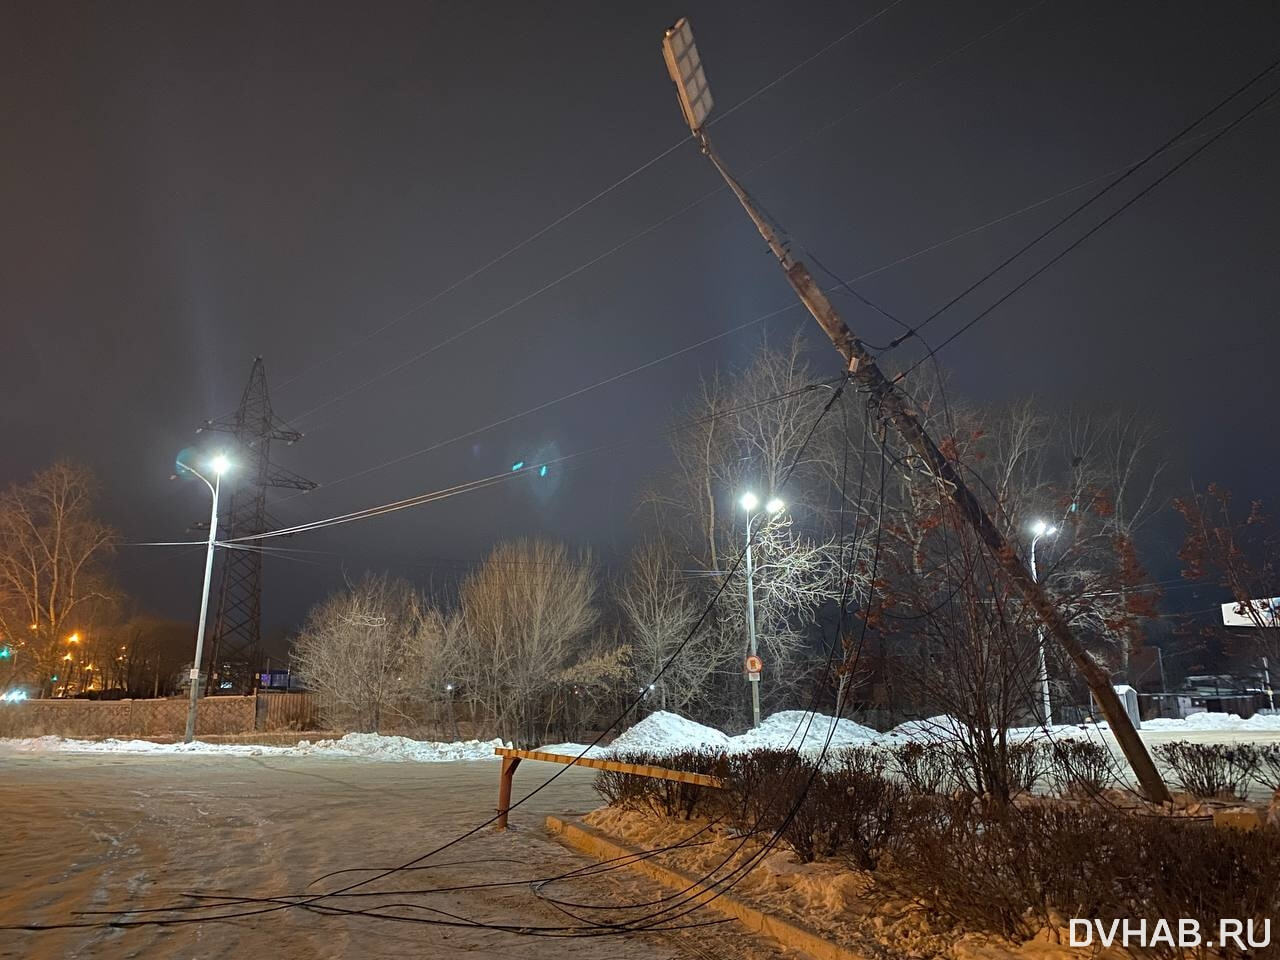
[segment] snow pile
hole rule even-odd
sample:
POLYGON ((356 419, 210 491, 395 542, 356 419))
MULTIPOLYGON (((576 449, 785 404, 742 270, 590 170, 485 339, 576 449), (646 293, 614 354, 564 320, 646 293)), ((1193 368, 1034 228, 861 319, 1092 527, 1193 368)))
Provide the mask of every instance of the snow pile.
POLYGON ((541 746, 536 748, 537 752, 549 753, 575 757, 586 756, 592 758, 607 758, 610 754, 610 747, 600 744, 589 746, 585 744, 568 742, 541 746))
POLYGON ((954 742, 968 739, 967 730, 957 719, 948 715, 941 715, 926 719, 906 721, 883 735, 883 741, 888 744, 892 744, 910 741, 925 743, 942 742, 954 742))
POLYGON ((842 717, 837 723, 833 717, 804 711, 781 711, 763 720, 759 726, 729 740, 728 749, 733 754, 762 748, 773 749, 796 749, 807 754, 821 752, 830 734, 830 750, 851 747, 874 746, 880 735, 872 729, 842 717))
POLYGON ((1271 715, 1257 714, 1247 719, 1243 719, 1236 714, 1199 712, 1182 719, 1159 718, 1142 722, 1142 730, 1181 732, 1204 731, 1235 731, 1280 732, 1280 715, 1271 715))
POLYGON ((633 752, 670 753, 686 750, 704 750, 725 751, 731 739, 717 729, 700 724, 670 712, 660 711, 652 714, 622 733, 611 745, 610 752, 614 754, 633 752))
POLYGON ((301 741, 295 746, 267 746, 251 744, 213 744, 200 741, 189 743, 159 743, 143 740, 117 740, 89 741, 53 736, 0 740, 0 748, 24 753, 60 752, 83 753, 170 754, 195 754, 221 756, 275 756, 279 757, 326 756, 390 761, 443 762, 494 758, 494 748, 507 745, 500 740, 445 743, 413 740, 406 737, 359 733, 353 733, 336 740, 301 741))
POLYGON ((495 757, 495 748, 510 746, 499 739, 487 741, 475 740, 452 742, 419 741, 404 737, 366 733, 350 733, 337 740, 328 739, 315 742, 301 741, 295 748, 283 748, 291 755, 337 755, 387 761, 434 762, 491 759, 495 757))
POLYGON ((159 743, 143 740, 131 740, 109 739, 98 741, 84 740, 49 735, 38 737, 0 740, 0 747, 17 752, 33 753, 54 752, 96 753, 161 754, 219 754, 229 756, 287 755, 296 748, 290 747, 276 747, 248 744, 211 744, 199 741, 188 743, 159 743))

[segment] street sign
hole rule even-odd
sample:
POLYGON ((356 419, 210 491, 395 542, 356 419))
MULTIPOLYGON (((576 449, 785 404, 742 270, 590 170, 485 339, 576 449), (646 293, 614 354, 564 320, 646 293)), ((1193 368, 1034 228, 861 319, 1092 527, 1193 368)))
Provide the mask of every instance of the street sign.
POLYGON ((745 664, 746 671, 752 680, 759 680, 763 666, 762 659, 757 655, 753 655, 747 656, 745 664))

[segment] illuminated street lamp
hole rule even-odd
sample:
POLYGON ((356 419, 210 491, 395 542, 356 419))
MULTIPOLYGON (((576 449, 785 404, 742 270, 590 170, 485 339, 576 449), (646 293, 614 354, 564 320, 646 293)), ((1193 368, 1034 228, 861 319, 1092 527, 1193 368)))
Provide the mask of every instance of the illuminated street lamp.
POLYGON ((187 464, 180 464, 181 468, 187 470, 202 480, 210 490, 212 499, 202 596, 196 638, 194 659, 190 674, 190 694, 184 741, 190 743, 194 739, 198 707, 200 668, 201 664, 217 529, 219 492, 221 476, 232 467, 226 455, 218 454, 211 458, 207 466, 214 475, 213 484, 197 470, 187 464))
MULTIPOLYGON (((748 680, 751 686, 753 726, 758 727, 760 723, 760 700, 759 696, 760 664, 757 645, 754 604, 754 577, 751 536, 751 525, 756 516, 761 516, 756 511, 759 505, 759 498, 753 492, 745 492, 740 496, 739 503, 747 515, 745 557, 747 596, 748 662, 748 680)), ((784 501, 774 496, 766 502, 764 515, 775 515, 785 508, 784 501)))
MULTIPOLYGON (((1045 726, 1052 724, 1052 714, 1043 625, 1037 627, 1039 672, 1043 715, 1045 726)), ((1033 580, 1038 581, 1036 562, 1036 545, 1042 537, 1055 535, 1058 531, 1057 527, 1042 520, 1037 520, 1030 526, 1033 536, 1030 547, 1030 572, 1033 580)))

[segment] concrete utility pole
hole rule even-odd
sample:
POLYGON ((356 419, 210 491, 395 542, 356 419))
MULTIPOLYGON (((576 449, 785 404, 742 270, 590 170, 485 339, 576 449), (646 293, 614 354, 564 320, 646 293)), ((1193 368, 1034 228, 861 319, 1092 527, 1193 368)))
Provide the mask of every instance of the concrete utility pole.
POLYGON ((1147 797, 1154 802, 1170 802, 1172 797, 1104 671, 1077 640, 1059 610, 1035 579, 1002 532, 997 528, 955 467, 930 438, 903 396, 877 366, 873 357, 845 324, 802 262, 794 259, 716 154, 703 128, 713 103, 688 20, 683 18, 664 34, 663 50, 669 73, 675 84, 684 117, 700 147, 738 199, 783 270, 795 292, 837 349, 846 365, 849 376, 868 393, 872 401, 926 465, 962 515, 990 551, 998 564, 1042 622, 1047 632, 1063 646, 1087 682, 1147 797))

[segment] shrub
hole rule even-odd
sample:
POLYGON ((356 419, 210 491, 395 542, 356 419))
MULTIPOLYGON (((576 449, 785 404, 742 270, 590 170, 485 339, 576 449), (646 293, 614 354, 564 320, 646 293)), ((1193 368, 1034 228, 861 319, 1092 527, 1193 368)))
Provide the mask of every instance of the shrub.
POLYGON ((762 749, 732 756, 728 760, 729 814, 739 829, 749 833, 778 833, 803 862, 809 862, 838 843, 839 812, 833 806, 834 797, 829 775, 823 775, 816 768, 816 762, 793 751, 762 749))
MULTIPOLYGON (((1118 915, 1197 919, 1204 931, 1216 930, 1219 918, 1254 919, 1260 933, 1262 918, 1280 915, 1280 830, 1271 827, 1245 831, 1182 818, 1132 817, 1125 822, 1127 874, 1112 886, 1117 892, 1118 915)), ((1179 950, 1158 945, 1133 952, 1163 960, 1182 959, 1179 950)), ((1274 941, 1271 949, 1254 952, 1253 957, 1275 957, 1274 941)), ((1238 950, 1223 950, 1229 956, 1242 956, 1238 950)))
MULTIPOLYGON (((933 817, 919 817, 912 825, 910 848, 877 875, 883 890, 922 902, 969 930, 997 933, 1016 941, 1027 939, 1062 916, 1109 920, 1138 917, 1197 918, 1205 930, 1215 929, 1219 918, 1272 918, 1280 908, 1280 830, 1265 828, 1245 832, 1181 818, 1126 814, 1100 806, 1077 807, 1045 804, 997 809, 953 798, 933 798, 933 817)), ((1177 953, 1157 945, 1146 949, 1148 957, 1173 958, 1177 953)))
POLYGON ((927 798, 913 795, 907 786, 882 775, 873 773, 840 776, 844 797, 844 828, 841 835, 841 847, 849 863, 856 868, 869 871, 876 870, 887 853, 897 854, 905 849, 910 840, 916 821, 924 808, 927 798))
POLYGON ((1040 743, 1028 740, 1007 745, 1005 756, 1005 781, 1011 794, 1030 792, 1046 770, 1046 752, 1040 743))
POLYGON ((1208 744, 1178 741, 1159 745, 1155 749, 1156 756, 1172 769, 1180 787, 1197 798, 1242 798, 1246 795, 1249 783, 1259 766, 1260 760, 1257 748, 1250 744, 1208 744))
POLYGON ((843 776, 880 776, 891 756, 877 747, 864 746, 837 748, 828 752, 826 766, 830 769, 839 771, 843 776))
POLYGON ((1280 791, 1280 743, 1274 743, 1263 745, 1255 745, 1258 757, 1258 765, 1255 775, 1256 780, 1261 784, 1271 789, 1280 791))
POLYGON ((908 854, 897 858, 884 884, 891 890, 931 904, 934 909, 968 929, 999 933, 1017 941, 1033 936, 1047 921, 1054 907, 1074 916, 1094 916, 1097 874, 1091 867, 1094 862, 1112 863, 1115 852, 1105 849, 1112 831, 1105 828, 1105 817, 1097 812, 1045 806, 993 808, 960 798, 935 798, 933 816, 916 820, 908 854))
POLYGON ((954 757, 950 749, 941 745, 908 741, 892 749, 893 768, 909 788, 916 793, 925 795, 943 792, 948 789, 951 782, 954 757))
MULTIPOLYGON (((601 770, 596 777, 593 788, 610 805, 665 816, 679 816, 688 820, 696 815, 710 815, 720 806, 719 790, 686 783, 607 770, 601 770)), ((621 754, 613 758, 622 762, 662 767, 668 769, 722 776, 725 768, 723 755, 705 750, 688 750, 669 754, 638 752, 621 754)))
POLYGON ((1061 794, 1073 796, 1095 796, 1116 781, 1115 761, 1111 753, 1104 745, 1090 741, 1072 740, 1061 740, 1053 743, 1049 750, 1050 767, 1049 772, 1052 783, 1061 794))

